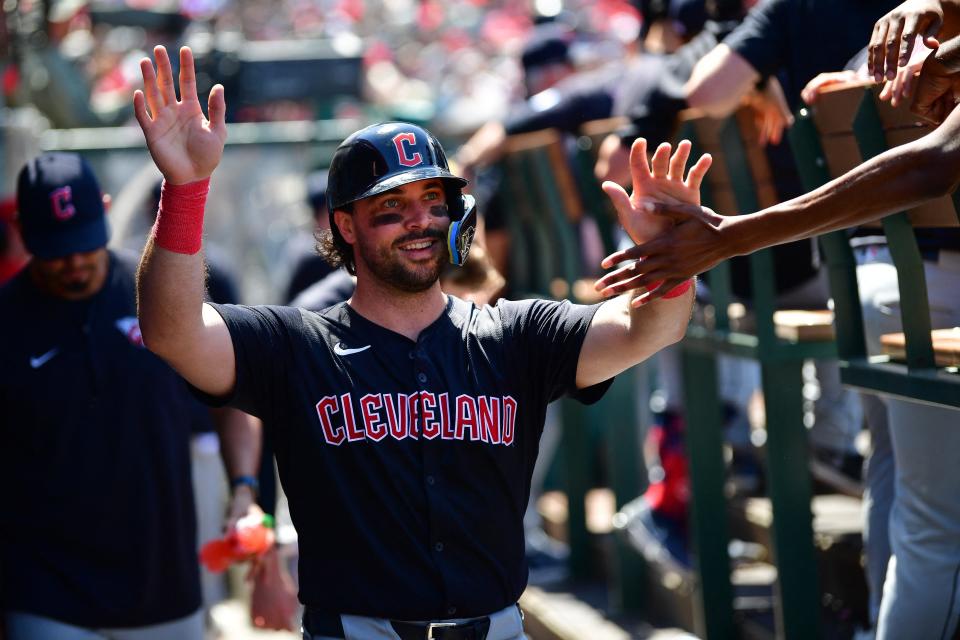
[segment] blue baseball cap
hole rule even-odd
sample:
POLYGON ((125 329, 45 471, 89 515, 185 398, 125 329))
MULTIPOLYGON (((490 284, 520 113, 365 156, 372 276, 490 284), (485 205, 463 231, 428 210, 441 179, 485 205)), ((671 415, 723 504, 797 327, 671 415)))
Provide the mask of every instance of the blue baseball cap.
POLYGON ((107 246, 108 232, 101 190, 91 167, 79 154, 58 152, 42 154, 23 167, 18 176, 17 191, 18 216, 24 242, 28 251, 37 258, 44 259, 60 258, 75 253, 88 252, 107 246))
POLYGON ((552 23, 547 23, 534 27, 524 45, 521 54, 521 64, 526 71, 549 64, 570 64, 571 60, 569 50, 573 34, 567 29, 552 23))

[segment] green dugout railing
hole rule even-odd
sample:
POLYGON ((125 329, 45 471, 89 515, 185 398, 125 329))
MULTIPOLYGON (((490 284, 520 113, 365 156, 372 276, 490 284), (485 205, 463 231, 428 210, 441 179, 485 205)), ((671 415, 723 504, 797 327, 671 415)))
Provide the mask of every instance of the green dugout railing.
MULTIPOLYGON (((930 313, 923 263, 913 228, 923 227, 955 227, 959 225, 957 199, 955 194, 925 204, 910 211, 887 216, 876 232, 884 234, 897 271, 903 332, 900 354, 868 354, 857 286, 856 263, 845 232, 840 231, 823 236, 820 240, 830 267, 830 286, 835 301, 837 340, 843 383, 857 388, 916 401, 960 408, 960 376, 956 365, 937 360, 937 341, 931 335, 930 313)), ((814 107, 800 111, 790 136, 806 189, 816 188, 887 149, 916 139, 930 131, 905 109, 895 109, 877 98, 878 89, 852 87, 824 93, 814 107)))
MULTIPOLYGON (((697 579, 696 600, 696 632, 710 639, 736 637, 728 550, 727 507, 724 494, 725 468, 722 451, 722 418, 717 375, 717 358, 722 354, 755 360, 760 364, 767 428, 765 471, 773 512, 772 549, 777 571, 775 611, 778 638, 819 638, 820 603, 811 514, 812 489, 808 463, 807 431, 803 423, 802 366, 806 359, 826 360, 836 356, 832 340, 800 341, 779 338, 774 317, 777 307, 773 258, 769 249, 750 255, 753 331, 738 330, 727 313, 733 300, 729 265, 724 263, 710 271, 704 279, 711 295, 705 322, 692 323, 682 344, 687 426, 686 448, 689 459, 691 492, 690 535, 697 579)), ((722 120, 693 117, 682 118, 678 139, 691 139, 695 157, 709 151, 715 159, 701 192, 704 204, 724 213, 750 212, 775 203, 777 198, 771 171, 748 113, 741 112, 722 120)))
MULTIPOLYGON (((801 366, 805 360, 838 358, 844 383, 861 389, 944 406, 960 407, 960 376, 956 365, 938 357, 936 334, 932 337, 922 259, 914 233, 914 227, 950 227, 959 224, 955 198, 942 198, 911 211, 887 217, 878 228, 886 237, 899 277, 903 331, 901 354, 869 355, 866 348, 853 253, 846 232, 828 234, 819 239, 826 258, 834 306, 836 340, 800 341, 778 338, 773 261, 769 249, 749 256, 755 325, 750 332, 738 330, 727 312, 731 296, 730 267, 723 263, 703 277, 711 296, 703 321, 692 324, 682 345, 687 419, 686 447, 690 462, 691 505, 691 543, 696 573, 695 624, 698 635, 712 639, 737 637, 730 572, 721 431, 721 409, 717 391, 716 358, 721 354, 753 359, 760 363, 767 422, 766 473, 773 514, 773 553, 778 575, 775 597, 776 633, 779 638, 821 638, 821 606, 811 516, 811 483, 808 469, 807 436, 803 423, 801 366)), ((813 189, 890 147, 910 141, 928 132, 903 110, 898 111, 877 100, 875 90, 858 88, 826 93, 814 109, 801 111, 789 136, 805 188, 813 189)), ((776 203, 777 199, 770 172, 747 113, 739 113, 722 121, 690 116, 682 120, 678 139, 689 138, 694 144, 694 156, 710 151, 715 161, 703 187, 703 203, 723 213, 752 212, 776 203)))
MULTIPOLYGON (((511 239, 509 282, 515 297, 529 296, 568 300, 579 303, 592 303, 593 265, 584 264, 579 226, 589 218, 599 231, 603 251, 613 250, 612 226, 605 199, 581 155, 590 151, 576 146, 573 140, 556 131, 548 130, 511 137, 501 164, 503 179, 502 186, 511 239)), ((616 497, 617 509, 640 491, 641 466, 636 393, 637 378, 644 375, 641 366, 621 374, 601 401, 589 407, 568 399, 562 402, 563 432, 558 461, 568 505, 567 516, 571 574, 574 579, 594 578, 598 573, 593 535, 587 530, 586 492, 597 484, 598 471, 593 457, 599 446, 610 463, 606 466, 607 480, 616 497)))
MULTIPOLYGON (((767 472, 774 513, 773 540, 778 572, 777 615, 781 637, 817 638, 820 606, 811 520, 811 490, 801 392, 803 360, 834 358, 836 349, 831 341, 797 342, 778 338, 773 318, 776 309, 772 258, 767 251, 751 257, 756 330, 749 333, 734 328, 726 311, 732 300, 729 266, 723 264, 706 277, 712 294, 712 322, 691 326, 682 345, 687 399, 687 448, 689 452, 693 498, 691 529, 697 575, 697 632, 708 638, 736 637, 726 523, 721 407, 715 361, 720 353, 755 359, 761 364, 768 419, 767 472)), ((577 279, 583 275, 576 239, 569 236, 582 215, 593 215, 608 250, 612 248, 610 205, 593 176, 594 150, 600 136, 583 136, 572 150, 556 132, 540 132, 512 138, 503 161, 504 193, 510 201, 509 222, 513 239, 510 276, 515 292, 576 300, 577 279)), ((590 576, 590 537, 586 530, 583 498, 592 480, 590 430, 583 425, 602 425, 617 508, 621 509, 641 492, 643 467, 639 454, 640 424, 635 413, 638 384, 646 374, 640 367, 630 375, 622 375, 597 409, 568 403, 564 406, 564 488, 568 496, 572 570, 574 577, 590 576)), ((696 153, 712 151, 716 162, 704 188, 704 202, 724 212, 751 211, 776 202, 770 170, 747 120, 736 117, 721 121, 686 120, 681 136, 693 140, 696 153)), ((610 595, 614 607, 636 610, 644 606, 644 562, 622 537, 617 535, 610 595)))

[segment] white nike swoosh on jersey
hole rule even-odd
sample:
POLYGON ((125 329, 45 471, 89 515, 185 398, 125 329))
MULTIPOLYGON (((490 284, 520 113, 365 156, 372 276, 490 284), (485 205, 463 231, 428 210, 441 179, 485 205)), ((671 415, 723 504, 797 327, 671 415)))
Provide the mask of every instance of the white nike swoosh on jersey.
POLYGON ((363 347, 357 348, 346 348, 343 343, 339 343, 334 346, 333 350, 335 354, 342 356, 350 355, 358 353, 369 349, 372 345, 367 345, 363 347))
POLYGON ((37 357, 30 357, 30 366, 34 369, 40 368, 59 353, 59 348, 54 348, 49 351, 37 357))

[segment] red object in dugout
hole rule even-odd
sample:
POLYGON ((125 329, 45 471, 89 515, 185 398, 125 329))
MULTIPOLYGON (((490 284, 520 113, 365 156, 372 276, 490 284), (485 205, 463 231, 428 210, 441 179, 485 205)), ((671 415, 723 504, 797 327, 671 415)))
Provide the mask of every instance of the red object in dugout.
POLYGON ((273 528, 273 518, 267 514, 260 518, 253 516, 248 516, 239 520, 235 529, 222 538, 216 539, 205 543, 200 552, 200 561, 209 571, 217 573, 224 571, 234 562, 243 561, 262 554, 272 547, 275 539, 273 528))

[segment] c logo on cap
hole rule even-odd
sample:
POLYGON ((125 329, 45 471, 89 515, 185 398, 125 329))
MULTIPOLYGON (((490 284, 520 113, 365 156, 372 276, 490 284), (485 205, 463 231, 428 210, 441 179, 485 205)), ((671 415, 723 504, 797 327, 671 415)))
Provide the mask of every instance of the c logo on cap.
POLYGON ((417 166, 422 163, 423 159, 420 152, 414 152, 412 156, 407 156, 407 150, 404 146, 404 142, 415 148, 416 143, 416 137, 414 133, 410 132, 398 134, 391 139, 395 145, 398 155, 398 160, 401 165, 409 167, 417 166))
POLYGON ((53 211, 55 218, 62 221, 68 220, 76 214, 76 210, 72 202, 72 191, 70 186, 65 186, 55 190, 49 194, 53 211))

